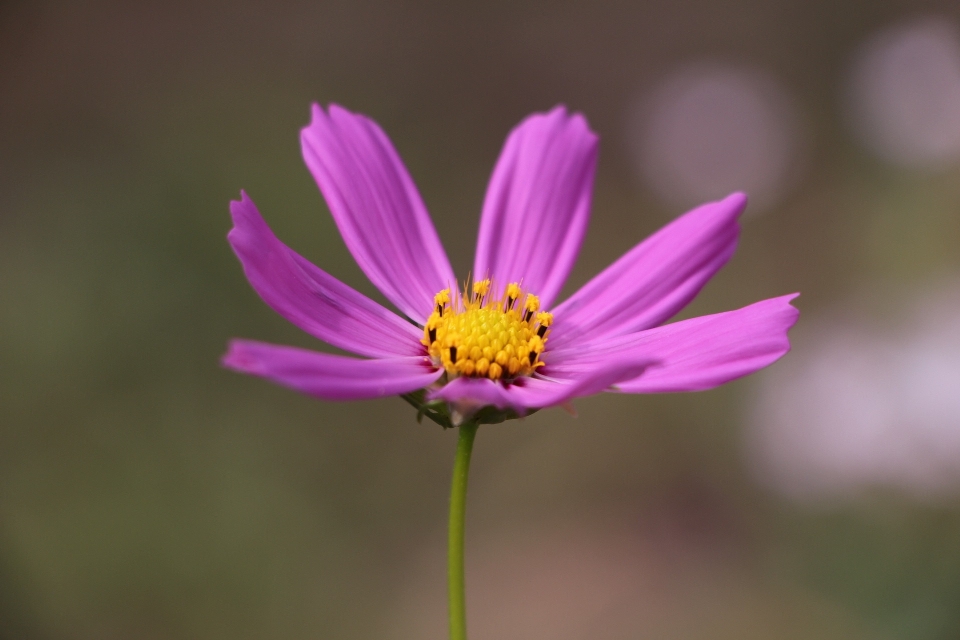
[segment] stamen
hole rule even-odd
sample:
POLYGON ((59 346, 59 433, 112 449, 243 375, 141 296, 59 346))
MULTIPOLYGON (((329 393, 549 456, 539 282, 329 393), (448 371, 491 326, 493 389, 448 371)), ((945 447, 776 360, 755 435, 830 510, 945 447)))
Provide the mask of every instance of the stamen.
POLYGON ((489 290, 491 282, 490 279, 486 279, 474 282, 472 287, 474 296, 474 301, 482 306, 484 298, 489 290))
POLYGON ((445 289, 435 296, 436 309, 425 322, 422 342, 436 365, 443 366, 449 376, 487 377, 492 380, 505 380, 509 382, 518 377, 531 375, 544 364, 540 358, 549 334, 548 329, 552 322, 552 314, 539 312, 540 304, 538 296, 524 293, 517 282, 507 285, 502 298, 490 301, 488 293, 495 288, 489 279, 474 282, 471 288, 453 293, 460 298, 451 301, 451 289, 445 289), (518 301, 522 301, 521 310, 514 309, 518 301))
POLYGON ((444 306, 448 304, 450 300, 450 289, 448 288, 442 290, 436 294, 434 300, 436 307, 437 311, 436 311, 439 316, 443 316, 443 312, 444 306))
POLYGON ((529 322, 531 318, 534 314, 539 308, 539 300, 538 296, 528 294, 525 305, 526 309, 524 316, 524 321, 529 322))
POLYGON ((553 314, 546 312, 537 313, 536 319, 540 326, 536 334, 542 339, 553 321, 553 314))
POLYGON ((510 283, 506 289, 507 301, 505 305, 504 311, 508 311, 512 309, 514 302, 521 296, 521 291, 519 283, 510 283))
POLYGON ((440 311, 434 311, 428 319, 425 328, 428 339, 428 346, 432 345, 437 340, 437 329, 441 322, 441 315, 440 311))
POLYGON ((534 335, 529 341, 530 350, 529 359, 530 364, 533 365, 537 362, 539 355, 543 350, 545 341, 540 335, 534 335))

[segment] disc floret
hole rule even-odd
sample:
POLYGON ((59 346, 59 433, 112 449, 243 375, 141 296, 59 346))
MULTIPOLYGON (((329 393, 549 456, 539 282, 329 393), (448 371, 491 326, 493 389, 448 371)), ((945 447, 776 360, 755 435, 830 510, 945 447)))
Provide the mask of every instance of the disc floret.
POLYGON ((444 289, 434 297, 435 309, 425 325, 423 342, 435 364, 443 367, 449 376, 485 377, 494 380, 511 380, 517 377, 531 375, 544 364, 539 358, 543 352, 553 318, 550 313, 539 311, 539 300, 537 296, 524 292, 519 283, 509 283, 499 299, 491 299, 492 284, 488 278, 474 282, 468 295, 466 288, 452 297, 450 289, 444 289))

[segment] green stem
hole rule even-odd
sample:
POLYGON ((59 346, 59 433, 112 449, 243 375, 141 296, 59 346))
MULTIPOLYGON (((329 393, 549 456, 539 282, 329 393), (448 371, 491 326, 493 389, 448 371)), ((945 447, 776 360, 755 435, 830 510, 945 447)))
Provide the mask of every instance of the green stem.
POLYGON ((464 565, 464 542, 466 497, 470 462, 473 444, 478 427, 476 423, 464 423, 459 428, 459 436, 455 460, 451 492, 448 535, 448 580, 450 640, 467 640, 464 565))

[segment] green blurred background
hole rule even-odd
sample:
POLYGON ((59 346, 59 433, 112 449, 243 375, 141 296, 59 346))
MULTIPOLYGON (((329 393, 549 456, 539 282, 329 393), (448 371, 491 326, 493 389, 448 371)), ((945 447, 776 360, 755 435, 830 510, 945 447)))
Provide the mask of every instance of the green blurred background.
POLYGON ((424 422, 400 399, 341 404, 318 401, 219 368, 218 360, 231 336, 324 349, 272 312, 253 294, 226 242, 229 201, 245 188, 280 237, 329 272, 379 300, 345 248, 300 157, 298 134, 313 102, 337 102, 375 118, 390 135, 417 182, 458 274, 469 269, 485 183, 508 130, 528 114, 561 102, 584 113, 602 140, 591 228, 566 294, 695 201, 743 188, 755 193, 738 254, 683 315, 715 312, 801 290, 794 352, 770 370, 711 392, 658 396, 603 395, 577 402, 578 418, 557 409, 479 431, 468 517, 467 570, 470 623, 475 639, 782 638, 952 639, 960 637, 960 421, 959 305, 951 306, 960 276, 960 9, 955 2, 751 0, 582 3, 206 2, 7 2, 0 3, 0 639, 444 638, 446 501, 456 434, 424 422), (877 407, 907 388, 920 400, 877 417, 877 407))

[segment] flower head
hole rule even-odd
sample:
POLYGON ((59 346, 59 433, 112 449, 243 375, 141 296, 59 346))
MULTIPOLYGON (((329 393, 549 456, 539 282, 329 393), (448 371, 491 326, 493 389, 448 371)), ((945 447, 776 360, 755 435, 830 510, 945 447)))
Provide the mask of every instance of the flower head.
POLYGON ((708 389, 770 365, 789 350, 787 332, 799 315, 789 302, 795 295, 765 300, 735 311, 666 324, 733 255, 739 233, 737 219, 747 202, 742 193, 693 209, 633 248, 563 303, 554 303, 577 255, 586 230, 597 156, 597 139, 581 114, 570 114, 562 107, 528 117, 509 136, 491 178, 483 207, 472 282, 458 284, 420 196, 388 138, 372 120, 333 105, 326 111, 314 105, 312 123, 301 132, 303 155, 328 204, 338 228, 361 269, 406 319, 348 287, 291 250, 275 237, 245 193, 230 205, 234 226, 227 236, 256 292, 278 313, 320 340, 362 357, 357 358, 234 339, 222 363, 231 369, 260 376, 320 398, 342 400, 401 395, 433 419, 448 427, 465 418, 480 422, 496 422, 601 391, 641 393, 708 389))

